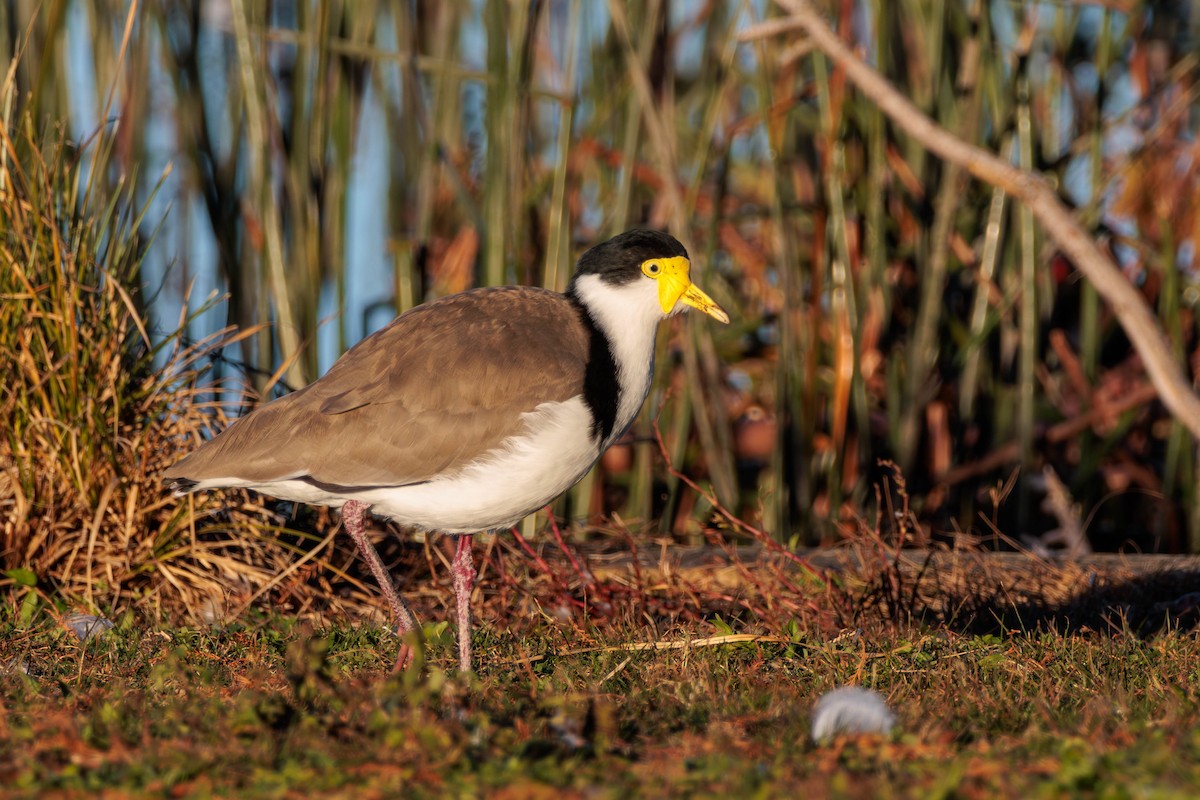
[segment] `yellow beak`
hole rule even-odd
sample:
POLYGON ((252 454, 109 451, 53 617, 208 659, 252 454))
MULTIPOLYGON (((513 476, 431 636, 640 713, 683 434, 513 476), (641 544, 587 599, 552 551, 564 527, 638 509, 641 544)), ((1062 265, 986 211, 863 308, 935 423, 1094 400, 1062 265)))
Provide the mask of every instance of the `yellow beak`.
POLYGON ((726 312, 711 298, 690 281, 690 266, 687 258, 680 256, 661 260, 662 274, 658 277, 659 289, 659 301, 664 313, 669 314, 675 309, 677 303, 681 301, 686 305, 697 309, 723 323, 728 323, 730 319, 726 312))

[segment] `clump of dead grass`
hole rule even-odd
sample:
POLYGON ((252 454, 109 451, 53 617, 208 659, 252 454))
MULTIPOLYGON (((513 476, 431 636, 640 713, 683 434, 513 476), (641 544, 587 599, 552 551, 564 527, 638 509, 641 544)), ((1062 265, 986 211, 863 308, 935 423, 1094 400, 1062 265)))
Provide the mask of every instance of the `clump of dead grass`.
POLYGON ((79 147, 58 126, 39 132, 30 118, 18 116, 21 126, 0 126, 0 376, 0 529, 2 537, 0 586, 37 579, 43 600, 55 593, 69 604, 111 610, 135 604, 172 615, 210 616, 230 591, 249 594, 268 586, 293 558, 262 505, 243 496, 208 497, 183 502, 164 493, 158 477, 163 469, 225 418, 213 388, 200 385, 207 356, 241 337, 228 329, 198 343, 183 343, 184 318, 163 340, 152 340, 138 288, 140 264, 154 233, 135 197, 136 175, 113 178, 112 139, 105 133, 79 147))

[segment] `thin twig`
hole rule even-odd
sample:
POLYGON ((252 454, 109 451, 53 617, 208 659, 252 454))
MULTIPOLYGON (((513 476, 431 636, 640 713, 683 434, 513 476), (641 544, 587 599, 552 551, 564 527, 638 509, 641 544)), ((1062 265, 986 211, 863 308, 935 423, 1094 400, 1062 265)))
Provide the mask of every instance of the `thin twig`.
POLYGON ((672 462, 662 436, 657 415, 652 422, 656 441, 669 473, 706 499, 717 512, 733 526, 751 536, 771 551, 788 559, 812 576, 824 582, 828 581, 827 577, 807 561, 784 547, 763 531, 738 517, 724 506, 712 492, 705 491, 699 484, 676 468, 672 462))
POLYGON ((569 587, 557 572, 551 568, 547 562, 539 555, 533 549, 521 534, 515 525, 511 530, 519 546, 534 562, 540 571, 549 576, 559 588, 564 598, 572 604, 580 608, 584 608, 585 604, 573 597, 569 587))
POLYGON ((559 548, 567 557, 573 569, 586 586, 595 582, 589 571, 582 566, 572 550, 566 545, 552 508, 548 505, 546 509, 552 533, 559 548))

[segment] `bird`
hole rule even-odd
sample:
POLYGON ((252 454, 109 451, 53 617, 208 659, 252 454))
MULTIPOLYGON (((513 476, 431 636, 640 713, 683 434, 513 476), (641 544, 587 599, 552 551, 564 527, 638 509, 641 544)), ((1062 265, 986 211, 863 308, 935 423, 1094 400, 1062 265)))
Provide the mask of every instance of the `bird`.
POLYGON ((409 633, 419 630, 416 616, 397 591, 365 528, 369 513, 411 528, 457 536, 452 566, 460 672, 472 672, 470 597, 476 576, 471 546, 472 534, 509 528, 571 488, 632 424, 650 391, 658 323, 691 307, 727 324, 729 314, 691 281, 689 253, 677 239, 661 231, 635 228, 584 251, 564 293, 524 285, 478 288, 429 301, 405 312, 346 351, 320 379, 245 414, 164 471, 163 480, 175 495, 224 488, 244 488, 286 501, 340 508, 343 526, 376 579, 390 608, 401 643, 395 669, 407 668, 413 657, 409 633))

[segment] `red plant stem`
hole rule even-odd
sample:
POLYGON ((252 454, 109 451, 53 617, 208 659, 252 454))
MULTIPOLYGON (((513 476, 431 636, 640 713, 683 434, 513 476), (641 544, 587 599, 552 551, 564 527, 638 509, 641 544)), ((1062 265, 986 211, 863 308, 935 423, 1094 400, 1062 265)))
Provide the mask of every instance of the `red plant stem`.
POLYGON ((548 565, 530 546, 521 534, 515 525, 511 531, 522 550, 531 558, 542 572, 548 575, 553 575, 555 574, 548 565))
POLYGON ((662 437, 657 417, 654 418, 653 427, 656 441, 669 473, 706 499, 731 525, 745 532, 773 552, 784 557, 794 563, 811 576, 827 584, 829 578, 807 561, 781 545, 763 531, 742 520, 722 505, 714 494, 703 489, 692 479, 674 467, 662 437))
POLYGON ((547 562, 538 555, 520 533, 518 529, 514 526, 511 530, 519 546, 534 562, 540 571, 551 578, 557 585, 566 600, 579 608, 585 608, 585 604, 572 596, 569 587, 555 571, 551 568, 547 562))
POLYGON ((590 574, 590 570, 586 572, 577 559, 572 550, 567 547, 551 507, 547 505, 546 510, 549 520, 552 533, 555 540, 559 548, 567 557, 574 570, 584 584, 589 584, 593 583, 593 579, 590 574))

